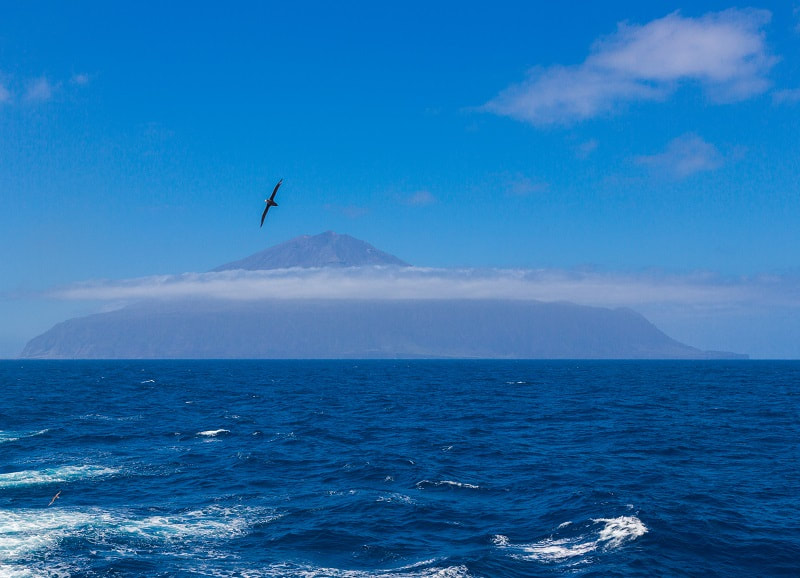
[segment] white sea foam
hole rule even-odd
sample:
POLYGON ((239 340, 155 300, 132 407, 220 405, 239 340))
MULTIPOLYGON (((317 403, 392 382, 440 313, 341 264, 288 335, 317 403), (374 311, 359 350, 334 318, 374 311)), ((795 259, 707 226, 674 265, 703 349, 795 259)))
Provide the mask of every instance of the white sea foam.
POLYGON ((20 435, 13 432, 0 431, 0 443, 11 442, 16 441, 20 439, 20 435))
MULTIPOLYGON (((623 516, 615 518, 604 518, 592 519, 584 532, 569 536, 554 536, 529 544, 512 545, 506 536, 499 535, 494 537, 493 542, 497 547, 511 550, 513 556, 520 559, 544 562, 560 562, 584 556, 592 552, 614 550, 643 535, 648 531, 645 525, 635 516, 623 516)), ((559 525, 559 530, 572 526, 571 522, 559 525)))
POLYGON ((141 420, 143 416, 141 414, 125 416, 113 416, 102 414, 92 413, 94 414, 87 414, 80 417, 80 419, 89 421, 112 422, 124 422, 137 421, 141 420))
POLYGON ((606 524, 600 531, 599 540, 603 544, 608 548, 616 548, 643 535, 648 531, 646 527, 639 519, 634 516, 624 516, 610 519, 603 518, 591 520, 594 522, 606 524))
POLYGON ((416 488, 421 489, 428 487, 453 487, 469 489, 480 489, 480 486, 472 484, 449 480, 438 480, 434 481, 430 480, 422 480, 416 483, 416 488))
POLYGON ((503 548, 508 547, 510 544, 509 538, 504 535, 495 535, 492 539, 493 543, 498 547, 503 548))
POLYGON ((170 540, 190 538, 213 539, 232 538, 246 533, 250 523, 237 509, 216 507, 173 515, 159 516, 150 516, 142 518, 117 517, 112 513, 103 514, 101 518, 110 527, 114 527, 116 532, 123 534, 134 535, 141 539, 150 540, 170 540))
POLYGON ((4 578, 70 578, 76 574, 76 569, 62 564, 48 564, 47 569, 38 569, 27 567, 8 565, 0 563, 0 575, 4 578))
MULTIPOLYGON (((85 540, 92 544, 92 549, 106 549, 125 557, 131 557, 144 549, 153 548, 167 554, 191 557, 199 571, 206 576, 259 578, 264 577, 293 576, 343 578, 471 578, 466 567, 446 565, 435 559, 422 561, 398 568, 379 571, 360 571, 284 563, 262 568, 231 568, 229 556, 221 552, 216 555, 212 542, 230 539, 246 534, 253 525, 267 523, 281 517, 273 511, 261 508, 211 506, 197 510, 165 515, 138 516, 126 510, 107 510, 96 508, 78 510, 42 508, 0 511, 0 577, 30 578, 71 576, 80 571, 77 565, 71 568, 58 565, 57 558, 61 543, 65 540, 85 540), (132 538, 138 546, 129 548, 125 546, 132 538), (226 560, 225 566, 218 566, 216 560, 226 560)), ((72 559, 70 564, 80 565, 82 560, 72 559)))
POLYGON ((116 469, 93 465, 85 465, 81 466, 65 466, 54 468, 48 468, 40 470, 25 470, 0 474, 0 489, 69 482, 78 480, 112 475, 118 473, 116 469))
POLYGON ((0 561, 7 562, 23 557, 31 553, 54 548, 59 541, 66 537, 75 533, 77 529, 90 525, 94 517, 84 512, 80 512, 51 509, 41 509, 31 510, 22 510, 0 511, 0 561))
POLYGON ((198 510, 170 515, 137 517, 126 511, 96 509, 79 510, 63 509, 29 509, 0 511, 0 564, 6 564, 25 559, 34 553, 55 550, 63 539, 76 537, 84 538, 96 544, 113 543, 116 550, 120 543, 132 537, 157 546, 175 542, 185 543, 192 540, 199 540, 202 547, 208 549, 207 540, 229 539, 245 534, 252 524, 269 522, 281 516, 271 511, 252 508, 227 508, 215 506, 198 510))
POLYGON ((413 504, 417 503, 411 497, 400 493, 392 493, 388 495, 382 495, 377 498, 376 502, 388 502, 392 503, 413 504))
POLYGON ((584 555, 597 549, 599 542, 589 540, 584 542, 584 537, 577 538, 551 539, 546 539, 539 542, 522 547, 523 551, 528 554, 527 558, 544 561, 560 561, 566 559, 584 555))
POLYGON ((426 567, 431 564, 435 564, 436 560, 430 560, 395 569, 385 570, 373 570, 367 571, 295 565, 287 563, 278 564, 262 570, 250 570, 243 572, 239 570, 228 570, 206 571, 210 576, 225 577, 242 576, 246 578, 266 578, 290 576, 296 576, 306 578, 368 578, 372 577, 389 578, 468 578, 472 576, 465 566, 426 567))
POLYGON ((230 433, 230 430, 224 429, 219 429, 215 430, 209 430, 198 432, 199 436, 211 437, 215 437, 224 434, 230 433))

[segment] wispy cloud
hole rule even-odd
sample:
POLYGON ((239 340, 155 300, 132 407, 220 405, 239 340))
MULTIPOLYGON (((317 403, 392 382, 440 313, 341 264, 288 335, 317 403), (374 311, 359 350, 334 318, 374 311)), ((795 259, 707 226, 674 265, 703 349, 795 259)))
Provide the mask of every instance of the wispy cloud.
POLYGON ((430 192, 426 190, 419 190, 407 196, 400 196, 399 199, 400 203, 411 206, 423 206, 435 204, 437 201, 436 197, 430 192))
POLYGON ((658 305, 670 305, 703 309, 735 308, 750 304, 800 306, 800 279, 787 276, 763 276, 728 278, 706 273, 671 275, 660 273, 629 274, 554 270, 444 269, 424 268, 355 268, 351 269, 289 269, 266 271, 232 271, 148 277, 117 281, 88 282, 52 291, 50 297, 68 300, 95 300, 116 302, 125 300, 207 298, 234 300, 274 300, 277 294, 286 299, 512 299, 550 301, 569 301, 586 305, 636 307, 658 305))
POLYGON ((91 76, 85 73, 72 74, 68 81, 54 81, 46 76, 32 78, 12 80, 10 81, 0 74, 0 104, 11 103, 16 101, 31 104, 36 104, 48 102, 62 89, 65 84, 75 87, 85 86, 91 82, 91 76))
POLYGON ((533 179, 527 176, 521 174, 507 175, 504 180, 504 188, 508 194, 517 197, 525 197, 545 192, 549 190, 549 184, 543 181, 533 179))
POLYGON ((680 179, 702 172, 712 171, 722 166, 724 159, 719 150, 712 144, 707 142, 697 135, 689 133, 681 136, 669 142, 663 152, 652 155, 644 155, 636 157, 635 161, 639 164, 650 167, 661 173, 680 179))
POLYGON ((769 85, 767 74, 776 60, 767 50, 763 29, 772 16, 768 11, 731 9, 697 18, 686 18, 676 12, 643 25, 620 24, 615 34, 595 42, 588 57, 580 65, 539 67, 529 70, 526 80, 508 88, 484 106, 484 110, 538 125, 567 124, 587 119, 612 111, 625 104, 638 101, 654 101, 667 99, 681 84, 698 83, 713 102, 728 102, 746 99, 766 91, 769 85))
POLYGON ((85 73, 77 73, 72 75, 70 79, 70 83, 77 86, 83 86, 89 84, 91 79, 89 74, 85 73))
POLYGON ((590 139, 579 144, 576 148, 576 156, 580 159, 587 159, 590 155, 596 151, 599 145, 598 141, 595 139, 590 139))
POLYGON ((796 3, 793 12, 796 21, 795 24, 795 28, 794 28, 796 32, 800 33, 800 3, 796 3))
POLYGON ((53 84, 45 77, 38 77, 27 82, 23 97, 25 101, 32 102, 42 102, 50 100, 53 96, 54 88, 53 84))
POLYGON ((784 89, 775 91, 772 95, 774 104, 794 104, 800 102, 800 88, 796 88, 794 89, 784 89))

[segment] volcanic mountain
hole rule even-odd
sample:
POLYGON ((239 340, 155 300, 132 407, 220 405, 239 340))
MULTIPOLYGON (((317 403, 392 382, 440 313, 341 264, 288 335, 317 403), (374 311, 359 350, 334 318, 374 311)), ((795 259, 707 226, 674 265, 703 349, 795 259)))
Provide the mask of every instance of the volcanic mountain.
MULTIPOLYGON (((246 299, 194 297, 138 301, 120 309, 67 320, 28 342, 22 353, 22 358, 286 358, 450 358, 695 359, 742 357, 735 354, 702 351, 671 339, 638 313, 626 308, 608 308, 529 300, 450 298, 327 298, 272 295, 246 299)), ((310 270, 338 272, 355 288, 368 277, 371 269, 391 272, 390 280, 404 280, 412 270, 401 260, 351 236, 328 232, 313 236, 298 237, 245 258, 218 267, 203 276, 226 280, 310 270)))
POLYGON ((397 266, 409 266, 405 262, 394 256, 379 250, 367 243, 346 235, 330 231, 314 236, 304 235, 275 246, 271 247, 242 259, 216 267, 212 271, 216 272, 228 270, 261 270, 300 267, 359 267, 380 265, 397 266))

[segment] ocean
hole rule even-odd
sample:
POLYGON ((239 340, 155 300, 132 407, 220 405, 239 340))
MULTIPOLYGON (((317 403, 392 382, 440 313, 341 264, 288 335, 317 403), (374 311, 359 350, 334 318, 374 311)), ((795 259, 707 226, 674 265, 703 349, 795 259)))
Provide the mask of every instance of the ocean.
POLYGON ((11 361, 0 363, 0 576, 424 577, 625 576, 800 576, 800 362, 750 361, 11 361))

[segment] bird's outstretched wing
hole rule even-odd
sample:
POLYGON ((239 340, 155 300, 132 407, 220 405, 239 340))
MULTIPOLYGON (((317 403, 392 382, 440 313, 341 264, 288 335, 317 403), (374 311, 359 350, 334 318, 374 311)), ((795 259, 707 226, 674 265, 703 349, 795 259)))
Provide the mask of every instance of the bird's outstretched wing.
POLYGON ((278 189, 281 185, 282 181, 282 177, 278 182, 274 188, 269 200, 272 201, 274 200, 276 194, 278 189))
POLYGON ((274 199, 279 188, 282 182, 282 179, 280 179, 274 188, 271 195, 269 199, 265 201, 266 205, 261 217, 260 227, 263 227, 263 224, 268 211, 271 206, 278 206, 274 199))

